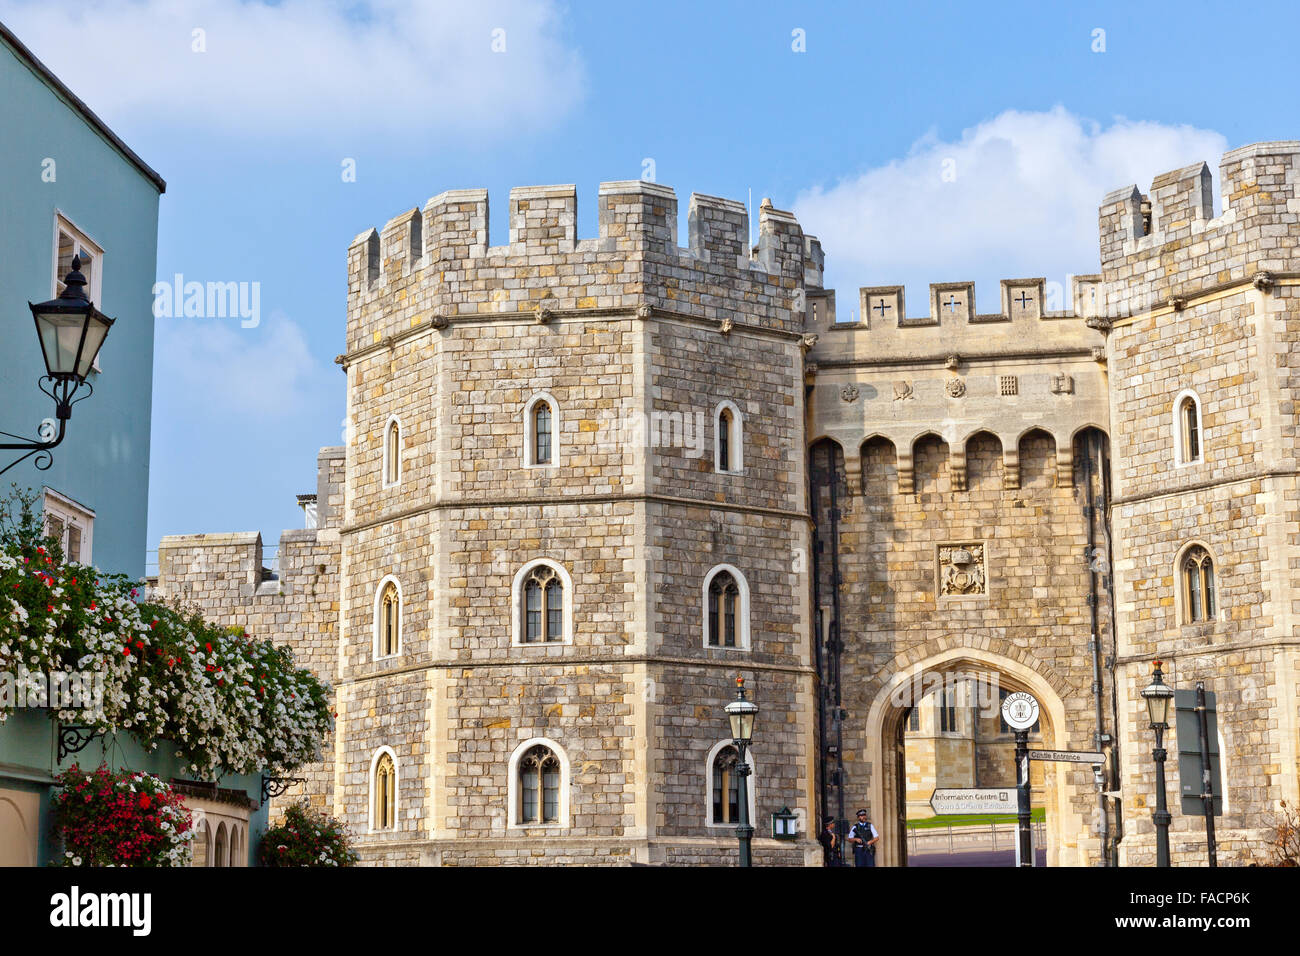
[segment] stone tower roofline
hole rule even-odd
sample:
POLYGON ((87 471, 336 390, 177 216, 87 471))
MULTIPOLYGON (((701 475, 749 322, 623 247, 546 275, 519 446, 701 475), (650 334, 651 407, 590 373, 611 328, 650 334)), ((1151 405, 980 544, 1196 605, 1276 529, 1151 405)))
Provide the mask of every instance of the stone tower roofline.
POLYGON ((422 210, 415 207, 393 218, 380 231, 372 228, 360 233, 349 246, 349 298, 380 293, 400 277, 462 260, 483 260, 514 268, 540 256, 566 256, 587 254, 658 258, 687 270, 709 263, 713 268, 761 277, 792 277, 820 286, 822 253, 816 237, 804 236, 795 217, 764 202, 759 210, 759 240, 751 249, 748 209, 739 201, 695 193, 690 196, 687 245, 678 246, 677 195, 671 187, 637 180, 600 183, 598 194, 598 237, 581 239, 576 235, 577 195, 574 184, 516 187, 510 190, 508 243, 492 246, 489 231, 489 195, 486 189, 448 190, 429 199, 422 210))
POLYGON ((834 290, 808 290, 806 330, 816 337, 808 357, 817 365, 940 362, 973 358, 1024 358, 1036 355, 1087 354, 1104 343, 1101 335, 1087 324, 1097 313, 1102 277, 1098 275, 1071 276, 1070 310, 1047 310, 1047 279, 1040 277, 1001 280, 1000 312, 980 313, 977 309, 973 281, 932 283, 929 288, 927 315, 907 316, 903 285, 859 288, 858 322, 837 322, 834 290))
POLYGON ((1283 274, 1300 270, 1296 225, 1300 223, 1300 141, 1259 142, 1224 153, 1219 164, 1221 215, 1213 216, 1213 179, 1208 163, 1200 162, 1155 176, 1147 195, 1134 184, 1112 191, 1103 198, 1099 212, 1100 248, 1108 317, 1120 319, 1166 306, 1180 309, 1186 297, 1252 280, 1261 273, 1283 274))

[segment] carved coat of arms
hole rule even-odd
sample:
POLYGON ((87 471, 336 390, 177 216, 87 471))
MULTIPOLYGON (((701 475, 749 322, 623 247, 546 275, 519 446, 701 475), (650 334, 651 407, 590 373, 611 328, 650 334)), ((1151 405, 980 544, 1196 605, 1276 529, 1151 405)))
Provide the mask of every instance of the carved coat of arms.
POLYGON ((987 593, 984 546, 977 544, 945 545, 939 547, 940 593, 945 596, 955 596, 987 593))

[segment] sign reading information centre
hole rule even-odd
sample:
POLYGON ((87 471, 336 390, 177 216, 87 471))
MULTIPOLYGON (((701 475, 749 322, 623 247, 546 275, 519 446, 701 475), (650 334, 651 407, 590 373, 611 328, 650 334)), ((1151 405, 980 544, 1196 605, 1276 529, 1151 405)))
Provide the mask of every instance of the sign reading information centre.
POLYGON ((936 815, 982 813, 1015 813, 1017 809, 1017 796, 1015 787, 1005 788, 994 788, 935 789, 930 799, 930 804, 936 815))

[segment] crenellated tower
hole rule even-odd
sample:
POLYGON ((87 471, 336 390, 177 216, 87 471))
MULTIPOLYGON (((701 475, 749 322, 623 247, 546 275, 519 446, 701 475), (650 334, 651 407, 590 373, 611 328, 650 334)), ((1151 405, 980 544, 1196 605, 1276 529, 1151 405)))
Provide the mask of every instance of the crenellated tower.
MULTIPOLYGON (((1140 712, 1139 690, 1149 681, 1153 659, 1162 659, 1167 681, 1187 690, 1201 679, 1217 697, 1227 807, 1218 822, 1219 859, 1246 863, 1259 858, 1280 800, 1295 803, 1300 793, 1297 741, 1300 650, 1296 596, 1300 580, 1300 494, 1296 449, 1300 380, 1296 372, 1300 317, 1300 142, 1252 144, 1224 154, 1220 166, 1220 214, 1215 216, 1212 174, 1204 162, 1157 176, 1146 195, 1129 185, 1106 196, 1100 208, 1100 224, 1116 499, 1113 514, 1123 750, 1131 756, 1123 793, 1135 822, 1121 847, 1129 864, 1144 865, 1155 859, 1149 808, 1154 787, 1150 749, 1155 743, 1140 712)), ((1201 863, 1206 859, 1202 818, 1179 812, 1179 781, 1171 759, 1168 783, 1173 803, 1173 862, 1201 863)), ((1196 744, 1172 737, 1170 755, 1196 744)))
POLYGON ((507 242, 491 244, 485 190, 451 190, 357 238, 349 250, 347 353, 349 431, 343 553, 334 809, 359 832, 368 858, 390 862, 491 863, 541 856, 549 862, 720 862, 734 853, 734 768, 727 767, 722 707, 743 675, 765 714, 753 754, 757 855, 771 862, 803 862, 810 834, 789 845, 770 840, 770 814, 787 806, 810 815, 815 752, 806 555, 809 544, 803 451, 803 288, 817 250, 790 214, 763 206, 753 249, 744 205, 710 196, 691 196, 688 244, 677 245, 678 199, 671 189, 644 181, 601 184, 597 237, 578 238, 573 185, 512 189, 507 242), (397 766, 393 822, 375 826, 374 771, 387 758, 397 766), (530 803, 526 769, 539 759, 561 779, 553 806, 530 803), (388 644, 385 593, 390 583, 400 592, 399 635, 388 644))

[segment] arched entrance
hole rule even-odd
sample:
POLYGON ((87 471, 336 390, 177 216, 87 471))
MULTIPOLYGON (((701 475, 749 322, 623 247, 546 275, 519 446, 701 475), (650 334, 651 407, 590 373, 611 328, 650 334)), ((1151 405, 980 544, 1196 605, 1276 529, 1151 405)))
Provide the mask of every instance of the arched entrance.
MULTIPOLYGON (((964 647, 940 651, 893 674, 874 697, 867 714, 866 734, 868 763, 873 770, 868 788, 872 817, 881 834, 877 863, 881 866, 906 866, 905 798, 906 778, 901 753, 904 725, 917 690, 960 675, 995 675, 998 684, 1011 691, 1027 691, 1039 699, 1042 747, 1068 749, 1062 742, 1061 728, 1067 727, 1064 703, 1051 683, 1028 665, 992 652, 964 647)), ((1045 775, 1043 797, 1046 819, 1047 865, 1078 865, 1086 862, 1079 846, 1079 836, 1085 824, 1068 800, 1071 785, 1066 765, 1049 764, 1045 775)))

